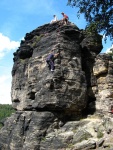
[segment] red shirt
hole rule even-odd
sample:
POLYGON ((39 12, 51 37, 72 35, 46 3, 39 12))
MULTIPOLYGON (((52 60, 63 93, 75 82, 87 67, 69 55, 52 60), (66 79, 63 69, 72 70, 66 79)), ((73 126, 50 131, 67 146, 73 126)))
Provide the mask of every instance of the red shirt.
POLYGON ((68 19, 68 16, 64 14, 63 17, 67 19, 68 19))

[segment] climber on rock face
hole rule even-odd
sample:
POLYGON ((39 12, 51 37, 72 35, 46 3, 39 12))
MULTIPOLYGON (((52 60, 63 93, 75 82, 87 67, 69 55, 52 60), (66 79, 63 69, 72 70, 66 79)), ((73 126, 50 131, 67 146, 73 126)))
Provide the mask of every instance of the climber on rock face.
POLYGON ((46 60, 47 63, 50 70, 53 72, 55 68, 54 63, 55 58, 56 59, 59 54, 59 52, 55 54, 54 55, 54 51, 52 49, 48 56, 46 60))

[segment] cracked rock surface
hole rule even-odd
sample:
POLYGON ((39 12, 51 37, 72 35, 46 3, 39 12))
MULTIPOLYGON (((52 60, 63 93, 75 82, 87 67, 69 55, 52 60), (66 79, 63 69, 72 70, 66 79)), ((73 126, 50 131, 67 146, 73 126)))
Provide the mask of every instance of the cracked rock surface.
POLYGON ((62 27, 59 21, 52 24, 46 24, 37 28, 31 32, 26 34, 24 40, 22 40, 20 46, 14 54, 14 64, 12 70, 12 90, 11 88, 12 106, 17 111, 5 120, 3 128, 0 131, 0 150, 75 150, 104 149, 109 150, 113 147, 112 143, 113 127, 112 113, 107 113, 110 111, 113 104, 113 88, 112 84, 113 76, 113 63, 111 57, 106 54, 100 54, 102 47, 102 39, 100 35, 96 34, 89 34, 85 31, 80 29, 75 25, 71 23, 62 27), (55 53, 59 52, 59 56, 55 60, 55 68, 54 73, 50 71, 46 62, 46 58, 52 49, 55 53))

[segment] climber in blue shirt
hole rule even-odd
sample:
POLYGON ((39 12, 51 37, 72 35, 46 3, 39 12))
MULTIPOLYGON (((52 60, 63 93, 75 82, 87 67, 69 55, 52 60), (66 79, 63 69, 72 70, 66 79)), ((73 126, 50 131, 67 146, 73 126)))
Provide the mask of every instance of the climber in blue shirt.
POLYGON ((50 54, 49 52, 49 54, 46 60, 46 61, 50 70, 53 72, 55 68, 54 63, 55 58, 56 59, 59 54, 59 52, 55 54, 54 55, 54 51, 52 49, 50 54))

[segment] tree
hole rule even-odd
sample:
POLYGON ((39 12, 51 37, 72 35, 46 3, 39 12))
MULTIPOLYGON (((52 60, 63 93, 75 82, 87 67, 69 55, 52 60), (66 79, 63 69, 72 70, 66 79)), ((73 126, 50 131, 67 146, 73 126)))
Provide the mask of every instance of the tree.
POLYGON ((103 32, 104 35, 105 33, 105 37, 109 36, 111 40, 112 38, 113 40, 113 0, 68 0, 68 5, 72 6, 73 7, 78 7, 79 9, 77 14, 79 18, 80 16, 80 14, 84 14, 85 18, 87 22, 87 26, 90 30, 95 29, 98 33, 103 32))
POLYGON ((15 111, 11 105, 7 104, 0 104, 0 129, 2 126, 2 120, 6 118, 7 117, 11 116, 11 114, 15 112, 15 111))

